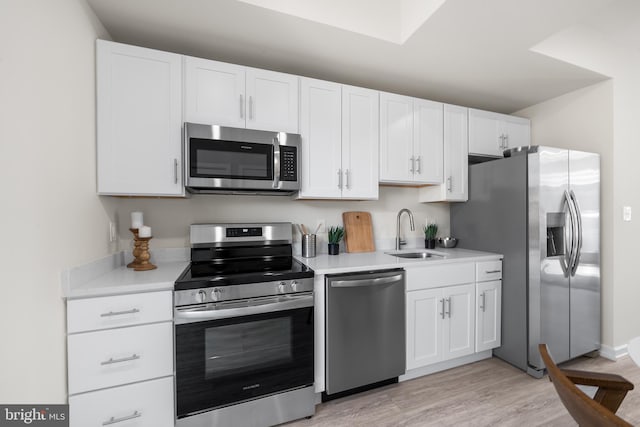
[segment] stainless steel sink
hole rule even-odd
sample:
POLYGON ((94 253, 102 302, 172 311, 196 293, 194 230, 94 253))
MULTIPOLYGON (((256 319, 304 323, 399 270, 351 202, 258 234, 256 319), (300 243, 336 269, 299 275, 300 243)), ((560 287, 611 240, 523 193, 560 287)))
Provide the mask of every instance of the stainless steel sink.
POLYGON ((443 255, 441 255, 429 252, 400 252, 396 253, 386 253, 389 255, 401 258, 420 259, 427 259, 431 258, 438 259, 443 258, 443 255))

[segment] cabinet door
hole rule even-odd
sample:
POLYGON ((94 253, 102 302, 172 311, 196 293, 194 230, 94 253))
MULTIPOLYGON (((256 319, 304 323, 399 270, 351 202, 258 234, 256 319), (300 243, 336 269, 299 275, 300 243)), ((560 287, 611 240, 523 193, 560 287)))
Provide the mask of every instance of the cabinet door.
POLYGON ((246 75, 247 117, 246 124, 247 128, 272 131, 299 133, 298 117, 299 76, 251 68, 246 68, 246 75))
POLYGON ((414 180, 416 183, 439 184, 443 183, 443 104, 431 101, 418 99, 414 99, 414 129, 413 152, 415 161, 414 180))
POLYGON ((187 122, 245 128, 245 67, 226 63, 191 57, 184 57, 184 72, 185 76, 184 87, 185 91, 184 102, 184 120, 187 122))
POLYGON ((379 96, 377 91, 362 88, 342 85, 342 166, 344 177, 342 193, 342 198, 361 199, 378 199, 379 117, 379 96))
POLYGON ((443 298, 441 288, 408 292, 406 305, 407 315, 407 362, 406 366, 408 370, 438 362, 443 360, 442 333, 443 311, 443 298))
POLYGON ((300 130, 302 138, 302 147, 301 151, 302 163, 302 178, 300 198, 340 198, 342 193, 340 185, 342 176, 341 155, 341 85, 336 83, 304 78, 301 82, 301 111, 300 130))
POLYGON ((501 281, 495 281, 478 283, 476 293, 477 305, 476 328, 476 352, 480 352, 498 347, 501 343, 501 281))
POLYGON ((380 93, 380 182, 389 182, 412 183, 414 167, 413 152, 413 99, 409 97, 387 93, 380 93))
POLYGON ((445 105, 444 110, 444 166, 446 194, 446 200, 451 201, 466 201, 468 198, 468 127, 467 108, 450 105, 445 105))
POLYGON ((530 146, 530 121, 529 119, 513 116, 504 116, 505 148, 513 148, 523 146, 530 146))
POLYGON ((481 110, 469 109, 469 153, 480 155, 502 157, 504 148, 504 131, 502 118, 501 114, 481 110))
POLYGON ((97 159, 98 193, 112 195, 143 195, 165 196, 185 195, 182 180, 181 128, 182 124, 182 68, 180 55, 106 41, 97 40, 97 159))
POLYGON ((445 317, 443 329, 443 356, 444 360, 450 359, 474 353, 475 349, 475 284, 467 284, 443 288, 443 297, 445 301, 445 317))

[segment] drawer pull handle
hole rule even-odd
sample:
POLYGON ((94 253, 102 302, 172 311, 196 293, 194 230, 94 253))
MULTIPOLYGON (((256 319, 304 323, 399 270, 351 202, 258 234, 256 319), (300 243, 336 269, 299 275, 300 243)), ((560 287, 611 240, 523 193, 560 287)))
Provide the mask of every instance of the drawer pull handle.
POLYGON ((99 316, 104 317, 108 317, 122 315, 139 313, 140 311, 139 309, 135 308, 134 309, 123 311, 119 311, 117 312, 111 311, 107 313, 103 313, 99 316))
POLYGON ((107 365, 124 362, 140 359, 140 356, 136 354, 132 354, 134 355, 127 357, 118 359, 110 358, 109 360, 101 362, 101 365, 107 365))
POLYGON ((499 273, 502 271, 500 270, 492 270, 490 271, 485 271, 485 274, 490 274, 499 273))
POLYGON ((108 420, 103 422, 102 425, 105 426, 114 424, 133 419, 143 416, 141 412, 135 411, 134 413, 128 416, 123 417, 119 418, 112 417, 108 420))

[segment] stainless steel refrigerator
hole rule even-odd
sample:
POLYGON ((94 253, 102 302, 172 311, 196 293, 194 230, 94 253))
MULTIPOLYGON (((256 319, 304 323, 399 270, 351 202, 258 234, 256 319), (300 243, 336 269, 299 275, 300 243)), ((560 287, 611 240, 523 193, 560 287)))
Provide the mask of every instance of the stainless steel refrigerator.
POLYGON ((535 146, 512 150, 509 157, 469 166, 469 202, 451 205, 451 233, 458 238, 460 247, 503 253, 502 314, 502 346, 494 350, 494 355, 537 377, 542 376, 544 367, 537 349, 539 343, 546 343, 555 361, 559 363, 591 352, 600 348, 600 163, 598 154, 547 147, 535 146))

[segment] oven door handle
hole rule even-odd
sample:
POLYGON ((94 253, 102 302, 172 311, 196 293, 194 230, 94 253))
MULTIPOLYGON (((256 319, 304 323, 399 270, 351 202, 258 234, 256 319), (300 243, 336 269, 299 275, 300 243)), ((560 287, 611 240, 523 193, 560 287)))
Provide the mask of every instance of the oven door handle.
POLYGON ((313 307, 314 303, 313 298, 313 292, 307 292, 289 296, 277 296, 270 299, 263 300, 256 304, 240 307, 232 307, 226 308, 218 306, 210 309, 196 308, 175 308, 174 319, 176 325, 205 321, 238 317, 256 314, 267 313, 309 307, 313 307))

